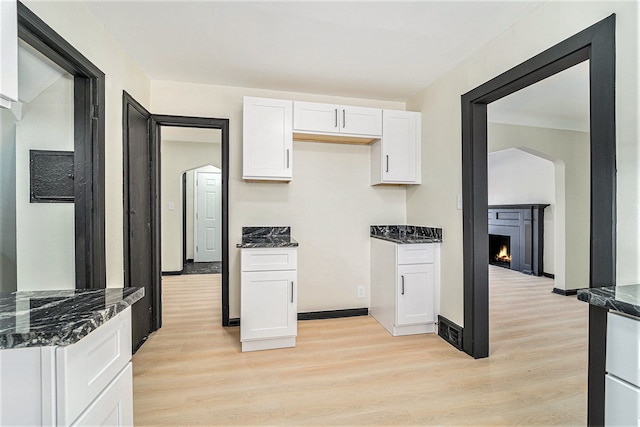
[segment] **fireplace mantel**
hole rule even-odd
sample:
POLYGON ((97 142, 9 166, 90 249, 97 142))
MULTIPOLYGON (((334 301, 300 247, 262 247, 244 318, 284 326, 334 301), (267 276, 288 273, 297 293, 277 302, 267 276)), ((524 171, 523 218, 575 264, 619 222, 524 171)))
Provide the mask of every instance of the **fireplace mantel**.
POLYGON ((544 223, 544 209, 550 204, 515 204, 511 205, 488 205, 488 228, 489 234, 511 237, 511 269, 538 276, 543 275, 544 223))

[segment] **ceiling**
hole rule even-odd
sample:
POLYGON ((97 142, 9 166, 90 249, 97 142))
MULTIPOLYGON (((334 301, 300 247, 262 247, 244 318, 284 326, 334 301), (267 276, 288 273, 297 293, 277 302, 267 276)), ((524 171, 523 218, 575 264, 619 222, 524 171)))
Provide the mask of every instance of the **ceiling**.
POLYGON ((153 80, 177 81, 397 101, 406 101, 541 5, 544 1, 329 1, 206 1, 88 0, 87 7, 153 80))

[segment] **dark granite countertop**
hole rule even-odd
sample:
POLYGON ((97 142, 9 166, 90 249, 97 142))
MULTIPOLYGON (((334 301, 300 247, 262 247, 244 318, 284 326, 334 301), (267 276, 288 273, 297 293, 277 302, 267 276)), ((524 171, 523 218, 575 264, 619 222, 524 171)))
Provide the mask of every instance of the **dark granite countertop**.
POLYGON ((237 248, 274 248, 297 247, 299 243, 290 236, 290 227, 242 227, 242 243, 236 245, 237 248))
POLYGON ((633 316, 640 317, 640 285, 623 285, 602 287, 583 289, 578 290, 577 299, 598 307, 618 311, 633 316))
POLYGON ((372 225, 370 228, 370 237, 401 244, 442 243, 442 228, 406 225, 372 225))
POLYGON ((0 349, 69 345, 75 343, 143 297, 145 288, 108 288, 96 290, 23 291, 10 293, 0 293, 0 349))
POLYGON ((633 316, 640 317, 640 285, 621 285, 617 286, 606 286, 599 288, 578 289, 578 299, 588 303, 597 307, 606 308, 633 316))

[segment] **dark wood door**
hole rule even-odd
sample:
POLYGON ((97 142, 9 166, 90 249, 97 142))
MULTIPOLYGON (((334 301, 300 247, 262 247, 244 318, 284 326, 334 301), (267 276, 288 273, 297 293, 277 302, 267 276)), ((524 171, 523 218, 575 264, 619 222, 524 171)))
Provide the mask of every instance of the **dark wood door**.
POLYGON ((157 194, 152 172, 155 159, 150 131, 151 127, 151 114, 125 92, 123 105, 124 123, 123 135, 124 183, 124 255, 125 287, 145 287, 145 297, 132 306, 132 349, 137 350, 152 332, 159 327, 153 308, 153 300, 156 296, 156 289, 159 289, 159 276, 156 272, 155 255, 158 251, 154 237, 154 207, 157 194))

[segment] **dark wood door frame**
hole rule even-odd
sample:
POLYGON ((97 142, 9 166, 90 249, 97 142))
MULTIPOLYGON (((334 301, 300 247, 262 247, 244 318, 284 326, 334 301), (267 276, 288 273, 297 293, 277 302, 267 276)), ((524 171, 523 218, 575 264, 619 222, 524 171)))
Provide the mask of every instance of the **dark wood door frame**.
MULTIPOLYGON (((615 14, 605 19, 476 88, 462 96, 463 241, 464 277, 464 321, 463 350, 475 358, 487 357, 489 352, 488 284, 487 141, 487 104, 517 91, 586 60, 590 60, 590 151, 591 173, 591 208, 590 287, 615 284, 616 205, 615 52, 615 14)), ((606 310, 596 310, 590 305, 589 324, 589 425, 602 424, 604 420, 604 368, 606 321, 606 310)))
MULTIPOLYGON (((147 134, 147 146, 151 162, 159 157, 159 146, 154 146, 154 140, 150 137, 153 126, 152 115, 127 92, 123 90, 123 124, 122 128, 123 136, 123 255, 124 287, 132 286, 131 274, 132 264, 132 257, 130 245, 130 238, 132 231, 130 216, 130 174, 129 167, 132 150, 129 139, 129 110, 133 109, 147 120, 148 125, 147 134)), ((153 223, 154 219, 159 220, 159 207, 157 197, 153 197, 155 193, 149 194, 148 203, 148 208, 151 212, 152 223, 151 228, 151 266, 150 266, 152 281, 149 287, 151 291, 149 296, 152 306, 161 304, 160 279, 160 234, 155 232, 156 228, 153 223)), ((146 332, 150 333, 160 328, 162 324, 162 314, 160 310, 151 310, 151 330, 146 332)), ((157 191, 159 187, 159 175, 150 167, 148 171, 151 188, 157 191)), ((141 309, 139 305, 133 309, 141 309)), ((141 343, 134 343, 135 346, 141 343)))
MULTIPOLYGON (((152 168, 156 168, 154 172, 159 178, 161 161, 159 148, 161 139, 161 126, 200 128, 217 129, 221 130, 221 166, 222 188, 222 326, 231 326, 229 318, 229 240, 228 236, 229 202, 228 192, 229 172, 229 119, 159 115, 152 115, 153 120, 151 137, 154 141, 153 145, 158 147, 156 161, 152 161, 152 168)), ((154 221, 154 233, 160 233, 160 213, 158 209, 156 221, 154 221)), ((161 312, 160 300, 156 302, 152 310, 161 312)), ((157 199, 160 200, 160 187, 157 186, 157 199)), ((183 235, 183 241, 187 239, 183 235)), ((160 274, 160 266, 157 273, 160 274)))
POLYGON ((105 127, 105 74, 23 4, 18 1, 18 37, 23 40, 68 72, 74 77, 74 181, 75 255, 76 289, 98 289, 106 287, 105 239, 105 171, 104 167, 105 127))
POLYGON ((187 256, 187 245, 186 241, 187 229, 187 221, 186 217, 187 213, 187 179, 186 172, 182 174, 182 189, 183 193, 182 200, 182 212, 183 216, 182 233, 182 247, 183 253, 182 268, 183 272, 188 261, 187 256))

